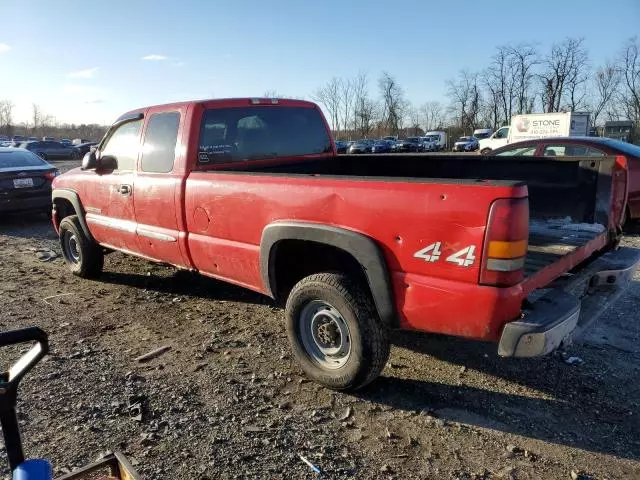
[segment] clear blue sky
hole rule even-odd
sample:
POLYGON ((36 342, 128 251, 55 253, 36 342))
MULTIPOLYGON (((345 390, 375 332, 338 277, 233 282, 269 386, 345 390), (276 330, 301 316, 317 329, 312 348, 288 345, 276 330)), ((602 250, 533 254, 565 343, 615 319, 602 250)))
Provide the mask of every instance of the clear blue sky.
POLYGON ((408 99, 418 105, 428 100, 446 101, 444 82, 465 67, 476 71, 486 66, 496 45, 534 41, 542 51, 567 36, 584 37, 593 65, 615 56, 625 39, 640 33, 640 0, 470 1, 463 0, 387 2, 372 0, 227 0, 223 1, 103 0, 0 0, 0 98, 14 101, 17 120, 26 120, 33 101, 60 121, 108 123, 125 110, 145 105, 197 98, 262 95, 268 89, 287 95, 305 97, 334 76, 354 76, 360 70, 368 72, 372 91, 382 69, 393 73, 404 89, 408 99), (156 60, 142 60, 152 54, 156 60))

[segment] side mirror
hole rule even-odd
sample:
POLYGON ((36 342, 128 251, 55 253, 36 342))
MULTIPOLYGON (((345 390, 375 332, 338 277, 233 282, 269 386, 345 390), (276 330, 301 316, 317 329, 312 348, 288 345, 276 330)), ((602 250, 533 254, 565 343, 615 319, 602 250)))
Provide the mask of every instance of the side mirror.
POLYGON ((115 156, 111 155, 101 155, 99 159, 99 169, 109 171, 117 169, 117 160, 115 156))
POLYGON ((95 150, 93 150, 86 153, 83 158, 81 166, 81 170, 94 170, 98 168, 99 163, 96 155, 95 150))

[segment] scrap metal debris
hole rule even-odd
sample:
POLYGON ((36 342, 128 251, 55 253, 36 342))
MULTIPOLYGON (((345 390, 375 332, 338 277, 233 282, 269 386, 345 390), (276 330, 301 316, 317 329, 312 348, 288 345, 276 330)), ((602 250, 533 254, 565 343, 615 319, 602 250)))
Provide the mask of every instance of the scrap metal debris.
POLYGON ((155 358, 165 353, 171 349, 171 346, 167 345, 160 347, 153 350, 147 353, 136 358, 136 361, 141 362, 145 362, 155 358))

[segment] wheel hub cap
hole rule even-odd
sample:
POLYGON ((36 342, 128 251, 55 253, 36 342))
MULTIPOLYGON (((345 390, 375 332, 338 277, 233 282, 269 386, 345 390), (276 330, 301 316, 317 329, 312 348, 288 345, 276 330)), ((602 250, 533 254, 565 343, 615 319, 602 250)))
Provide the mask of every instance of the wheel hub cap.
POLYGON ((302 343, 307 353, 313 360, 324 368, 335 369, 342 367, 349 358, 351 351, 351 340, 349 328, 342 316, 334 307, 323 301, 311 301, 303 309, 299 318, 299 324, 302 343))

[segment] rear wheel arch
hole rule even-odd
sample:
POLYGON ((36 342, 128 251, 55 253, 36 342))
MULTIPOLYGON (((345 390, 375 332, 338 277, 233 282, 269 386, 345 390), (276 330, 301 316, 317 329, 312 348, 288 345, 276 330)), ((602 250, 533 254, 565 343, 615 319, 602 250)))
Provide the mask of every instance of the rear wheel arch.
POLYGON ((52 193, 52 200, 56 210, 56 216, 55 220, 58 225, 66 216, 77 215, 78 217, 78 221, 87 239, 94 241, 85 219, 85 211, 78 195, 75 191, 66 189, 54 189, 52 193))
POLYGON ((338 227, 302 222, 279 222, 268 225, 263 231, 260 248, 260 266, 262 281, 268 293, 277 300, 284 300, 292 287, 305 276, 327 270, 340 271, 353 274, 361 280, 368 289, 374 302, 379 317, 386 326, 394 329, 399 325, 389 273, 382 250, 374 240, 360 233, 338 227), (295 272, 283 272, 283 260, 292 255, 294 259, 295 272))

